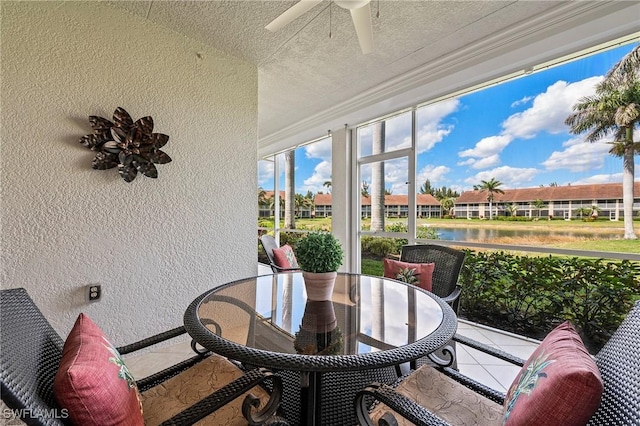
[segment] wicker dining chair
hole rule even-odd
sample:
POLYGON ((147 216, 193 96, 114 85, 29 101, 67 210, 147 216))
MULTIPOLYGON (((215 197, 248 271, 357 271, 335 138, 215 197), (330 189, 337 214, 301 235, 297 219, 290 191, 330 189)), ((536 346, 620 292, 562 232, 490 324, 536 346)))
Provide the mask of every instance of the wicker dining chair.
MULTIPOLYGON (((428 379, 428 383, 423 383, 423 389, 434 389, 441 397, 449 402, 439 407, 454 413, 463 410, 479 413, 488 400, 503 406, 506 395, 502 392, 490 388, 450 368, 435 368, 426 366, 404 377, 395 387, 375 383, 359 392, 355 400, 355 408, 359 424, 370 426, 374 425, 369 412, 369 404, 372 398, 379 402, 373 409, 373 417, 381 417, 379 425, 394 425, 410 423, 420 426, 449 425, 441 416, 447 416, 442 412, 427 409, 416 402, 414 396, 429 402, 429 395, 404 391, 403 384, 413 379, 420 387, 421 379, 428 379), (458 393, 457 397, 447 397, 447 393, 458 393), (475 399, 476 403, 470 404, 467 399, 475 399), (462 404, 458 411, 455 404, 462 404)), ((606 344, 595 356, 595 363, 602 381, 603 388, 599 406, 587 422, 589 426, 622 425, 640 425, 640 301, 638 301, 606 344)), ((525 361, 517 357, 462 336, 456 335, 453 340, 501 360, 522 367, 525 361)), ((568 396, 575 410, 580 402, 568 396)), ((586 379, 573 381, 582 383, 586 379)), ((495 422, 502 424, 501 418, 495 422)), ((465 426, 458 423, 454 426, 465 426)), ((575 356, 573 351, 569 356, 575 356)))
POLYGON ((277 265, 275 261, 273 250, 279 248, 274 237, 268 234, 264 234, 260 237, 260 241, 269 260, 271 269, 274 273, 287 272, 296 272, 300 270, 299 268, 284 268, 277 265))
POLYGON ((406 245, 402 247, 400 261, 412 263, 435 263, 435 266, 432 277, 432 292, 447 302, 457 314, 458 311, 461 288, 458 284, 458 280, 465 258, 465 254, 463 251, 439 245, 431 244, 424 245, 406 245))
MULTIPOLYGON (((134 381, 139 391, 145 424, 155 423, 148 421, 144 406, 149 394, 156 408, 154 421, 175 425, 188 425, 201 420, 203 425, 216 423, 208 423, 210 414, 230 406, 234 424, 245 424, 250 423, 239 415, 239 422, 237 413, 245 411, 257 420, 254 424, 287 425, 286 421, 275 415, 280 403, 282 385, 281 379, 265 369, 257 368, 245 373, 225 358, 207 351, 200 351, 192 344, 196 353, 193 357, 148 377, 134 381), (171 394, 173 384, 187 385, 189 389, 181 393, 181 398, 203 395, 203 399, 175 401, 168 400, 164 397, 171 394), (206 382, 209 376, 230 378, 229 382, 219 384, 206 382), (262 399, 262 407, 258 412, 256 396, 262 399), (174 404, 168 414, 166 406, 174 404), (200 390, 196 389, 197 384, 204 385, 200 390), (273 389, 269 394, 264 388, 273 389), (182 412, 176 407, 185 407, 182 412), (244 402, 240 397, 245 394, 244 402)), ((16 420, 20 420, 29 425, 60 425, 69 423, 68 409, 59 406, 54 395, 54 380, 63 356, 64 341, 52 327, 35 304, 24 288, 13 288, 0 290, 1 343, 0 360, 1 399, 7 408, 3 409, 3 416, 13 413, 16 420)), ((182 326, 129 345, 118 347, 117 351, 122 355, 134 352, 185 334, 186 330, 182 326)))

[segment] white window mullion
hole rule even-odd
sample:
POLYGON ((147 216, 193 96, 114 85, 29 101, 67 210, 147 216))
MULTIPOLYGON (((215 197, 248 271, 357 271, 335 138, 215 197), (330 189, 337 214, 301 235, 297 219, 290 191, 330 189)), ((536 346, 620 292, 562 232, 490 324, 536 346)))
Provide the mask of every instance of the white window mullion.
POLYGON ((416 234, 417 218, 416 193, 417 193, 416 186, 416 171, 417 151, 416 147, 417 143, 417 121, 416 110, 415 107, 412 111, 411 144, 410 154, 406 157, 408 157, 408 207, 407 217, 408 221, 407 225, 408 231, 408 244, 415 244, 416 234))

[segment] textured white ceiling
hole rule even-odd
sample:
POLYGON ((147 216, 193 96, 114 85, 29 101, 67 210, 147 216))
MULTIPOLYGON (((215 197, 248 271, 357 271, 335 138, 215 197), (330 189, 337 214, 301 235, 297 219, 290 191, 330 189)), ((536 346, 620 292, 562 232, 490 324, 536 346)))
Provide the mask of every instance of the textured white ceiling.
POLYGON ((265 140, 291 126, 335 108, 365 92, 371 92, 400 76, 435 62, 446 63, 447 58, 473 57, 478 54, 473 47, 489 40, 496 49, 501 48, 501 34, 508 35, 510 44, 520 36, 525 42, 540 33, 551 31, 553 26, 562 27, 563 21, 550 23, 560 14, 569 23, 579 15, 594 15, 595 5, 609 2, 523 1, 492 1, 488 0, 450 1, 371 0, 375 50, 366 56, 361 53, 349 12, 326 0, 276 33, 271 33, 263 27, 296 2, 276 0, 251 1, 234 0, 228 1, 209 1, 118 1, 111 4, 181 33, 188 37, 240 57, 257 65, 259 70, 259 140, 265 140), (329 10, 333 36, 329 38, 329 10), (528 24, 535 21, 536 25, 529 32, 528 24), (379 8, 380 18, 374 17, 379 8), (519 34, 514 37, 514 27, 519 34))

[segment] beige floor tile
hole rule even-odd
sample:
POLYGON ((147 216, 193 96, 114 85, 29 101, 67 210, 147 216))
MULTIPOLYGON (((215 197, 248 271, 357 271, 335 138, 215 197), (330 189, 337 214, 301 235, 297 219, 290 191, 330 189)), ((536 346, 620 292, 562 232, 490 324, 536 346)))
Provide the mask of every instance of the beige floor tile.
POLYGON ((469 338, 485 344, 492 344, 493 342, 489 339, 478 329, 474 328, 469 328, 471 329, 458 330, 458 334, 462 335, 469 338))
POLYGON ((529 358, 529 357, 538 346, 536 343, 531 345, 518 345, 514 346, 508 345, 500 345, 501 349, 506 352, 519 357, 525 360, 529 358))
POLYGON ((459 371, 463 374, 493 389, 498 390, 504 392, 505 388, 483 367, 474 363, 473 365, 459 365, 459 371))
POLYGON ((521 369, 520 367, 511 365, 507 366, 499 365, 485 365, 483 366, 496 381, 499 382, 503 389, 496 389, 505 391, 509 388, 517 375, 521 369))

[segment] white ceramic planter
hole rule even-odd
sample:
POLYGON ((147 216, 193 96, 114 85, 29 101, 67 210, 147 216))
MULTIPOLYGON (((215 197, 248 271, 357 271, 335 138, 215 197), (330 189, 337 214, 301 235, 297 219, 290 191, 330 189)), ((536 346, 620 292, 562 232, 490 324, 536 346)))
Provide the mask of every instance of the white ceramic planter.
POLYGON ((335 284, 335 280, 337 276, 337 272, 314 273, 305 271, 302 271, 308 300, 317 301, 331 300, 335 284))

